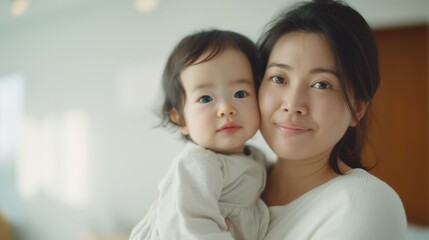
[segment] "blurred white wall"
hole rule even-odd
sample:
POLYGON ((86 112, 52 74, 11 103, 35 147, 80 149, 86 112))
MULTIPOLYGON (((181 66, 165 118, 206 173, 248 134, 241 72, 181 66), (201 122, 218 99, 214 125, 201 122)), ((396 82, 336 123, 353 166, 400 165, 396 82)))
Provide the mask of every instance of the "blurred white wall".
MULTIPOLYGON (((160 0, 158 7, 152 12, 142 13, 135 10, 133 1, 113 0, 31 0, 27 14, 13 18, 8 11, 10 1, 0 0, 0 212, 6 215, 14 227, 15 240, 79 240, 90 234, 128 234, 131 229, 144 214, 155 197, 157 183, 166 171, 173 157, 183 146, 177 135, 161 128, 154 128, 159 120, 151 111, 161 100, 159 89, 161 71, 169 53, 177 42, 184 36, 197 30, 208 28, 217 28, 238 31, 255 41, 265 24, 282 8, 296 1, 276 0, 160 0)), ((425 0, 402 1, 378 0, 349 0, 348 2, 363 14, 374 28, 380 28, 426 22, 429 14, 429 2, 425 0)), ((259 135, 252 142, 267 150, 268 156, 273 157, 259 135)), ((426 237, 426 230, 416 229, 412 238, 426 237)))

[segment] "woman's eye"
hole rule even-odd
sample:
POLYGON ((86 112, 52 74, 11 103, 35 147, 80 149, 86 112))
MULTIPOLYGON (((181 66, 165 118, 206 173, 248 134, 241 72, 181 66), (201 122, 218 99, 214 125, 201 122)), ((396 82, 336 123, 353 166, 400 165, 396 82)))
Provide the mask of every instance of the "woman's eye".
POLYGON ((314 84, 313 83, 313 87, 317 88, 318 89, 328 89, 332 88, 330 84, 323 82, 318 82, 314 84))
POLYGON ((237 91, 234 95, 235 98, 244 98, 249 95, 248 94, 246 91, 240 90, 241 91, 237 91))
POLYGON ((285 83, 285 79, 279 76, 273 76, 269 78, 275 83, 278 84, 283 84, 285 83))
POLYGON ((203 103, 207 103, 212 101, 213 99, 211 96, 205 95, 201 97, 200 97, 198 101, 198 102, 203 103))

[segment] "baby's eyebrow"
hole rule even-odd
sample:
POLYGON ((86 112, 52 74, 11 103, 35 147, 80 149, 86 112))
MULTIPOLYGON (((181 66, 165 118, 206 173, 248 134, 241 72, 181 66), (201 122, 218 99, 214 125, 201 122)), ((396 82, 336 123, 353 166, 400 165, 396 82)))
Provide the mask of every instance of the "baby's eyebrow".
MULTIPOLYGON (((234 80, 229 83, 232 85, 236 85, 243 84, 252 85, 253 81, 249 79, 243 78, 235 80, 234 80)), ((194 86, 193 85, 192 91, 200 90, 202 89, 206 89, 212 87, 213 87, 214 84, 212 83, 200 83, 202 84, 198 84, 194 86)))
POLYGON ((201 83, 203 84, 198 84, 193 87, 192 90, 195 91, 201 89, 206 89, 211 87, 214 85, 211 83, 201 83))
POLYGON ((252 80, 243 78, 244 79, 239 79, 232 82, 232 84, 236 85, 239 84, 245 84, 252 85, 253 81, 252 80))

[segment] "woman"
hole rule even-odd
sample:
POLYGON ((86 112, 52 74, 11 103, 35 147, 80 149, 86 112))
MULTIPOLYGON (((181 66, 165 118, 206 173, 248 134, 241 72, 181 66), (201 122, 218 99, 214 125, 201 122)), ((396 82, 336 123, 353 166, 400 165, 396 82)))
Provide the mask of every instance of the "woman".
POLYGON ((261 131, 268 144, 278 157, 277 163, 269 168, 266 188, 262 195, 270 210, 270 223, 266 240, 293 239, 353 240, 384 239, 405 239, 406 229, 406 216, 400 199, 392 188, 366 171, 361 161, 361 153, 365 137, 371 101, 379 85, 379 73, 377 52, 371 29, 361 15, 346 4, 330 0, 315 0, 300 5, 281 15, 271 23, 258 42, 258 46, 265 72, 259 92, 259 104, 261 112, 261 131))

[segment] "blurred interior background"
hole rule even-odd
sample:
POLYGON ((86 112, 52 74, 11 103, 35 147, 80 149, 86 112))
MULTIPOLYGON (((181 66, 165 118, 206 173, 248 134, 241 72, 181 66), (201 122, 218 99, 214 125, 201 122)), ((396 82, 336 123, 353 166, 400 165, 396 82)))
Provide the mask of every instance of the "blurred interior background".
MULTIPOLYGON (((176 134, 155 126, 160 122, 153 111, 161 99, 159 89, 161 72, 167 57, 173 47, 183 36, 201 29, 216 28, 238 31, 253 40, 257 39, 264 26, 281 9, 298 1, 291 0, 38 0, 0 0, 0 240, 51 240, 126 239, 131 229, 145 213, 156 196, 157 184, 175 155, 184 146, 176 134)), ((377 121, 371 135, 372 145, 367 147, 367 160, 378 163, 372 172, 397 190, 405 205, 410 228, 409 240, 429 239, 428 164, 428 36, 429 0, 345 0, 366 18, 374 30, 380 50, 382 77, 382 86, 374 102, 377 121)), ((251 142, 264 149, 271 160, 274 156, 258 134, 251 142)))

